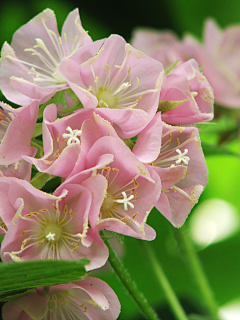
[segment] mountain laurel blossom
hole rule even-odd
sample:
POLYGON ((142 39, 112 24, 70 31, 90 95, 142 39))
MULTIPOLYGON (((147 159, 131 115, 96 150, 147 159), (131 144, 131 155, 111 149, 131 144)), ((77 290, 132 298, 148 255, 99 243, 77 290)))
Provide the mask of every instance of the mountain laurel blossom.
POLYGON ((66 80, 59 74, 58 67, 61 61, 68 57, 75 59, 79 62, 96 54, 101 45, 102 41, 93 42, 81 25, 78 9, 76 9, 68 15, 62 29, 61 37, 58 32, 56 18, 54 13, 51 9, 46 9, 22 27, 14 34, 11 46, 5 42, 1 52, 0 77, 0 84, 3 94, 11 101, 17 104, 25 105, 37 99, 41 104, 50 99, 52 95, 58 91, 68 88, 66 80))
POLYGON ((3 320, 17 320, 15 319, 27 320, 31 319, 46 320, 52 319, 57 320, 61 319, 65 320, 70 319, 83 320, 116 320, 120 311, 120 304, 116 295, 112 289, 103 281, 99 279, 91 277, 86 277, 85 279, 71 283, 51 286, 48 293, 45 292, 44 288, 38 287, 35 292, 27 294, 5 304, 3 308, 3 320))
MULTIPOLYGON (((85 267, 87 272, 104 266, 109 257, 108 242, 104 240, 104 230, 136 238, 145 241, 155 240, 156 231, 146 222, 154 206, 175 227, 181 227, 206 186, 209 177, 198 130, 192 123, 212 120, 214 99, 212 87, 199 68, 198 61, 189 58, 200 51, 196 41, 189 37, 185 38, 183 46, 173 33, 153 34, 149 31, 137 34, 133 42, 137 48, 129 44, 119 35, 112 35, 105 39, 93 41, 81 25, 78 8, 71 12, 64 23, 61 36, 58 31, 55 13, 47 8, 15 32, 11 45, 5 42, 1 51, 0 72, 0 89, 6 98, 21 106, 15 109, 0 101, 0 211, 1 255, 2 263, 35 260, 62 260, 76 260, 87 258, 90 262, 85 267), (179 54, 181 60, 176 64, 179 54)), ((116 320, 120 312, 120 304, 116 295, 110 287, 100 279, 87 277, 78 281, 34 289, 13 297, 2 307, 2 320, 71 320, 116 320)), ((212 51, 208 33, 216 35, 212 47, 217 47, 224 36, 210 20, 206 28, 207 51, 212 51)), ((227 48, 223 49, 222 59, 227 57, 227 48)), ((224 61, 221 66, 222 70, 228 68, 224 61)), ((209 77, 216 77, 214 71, 209 77)))

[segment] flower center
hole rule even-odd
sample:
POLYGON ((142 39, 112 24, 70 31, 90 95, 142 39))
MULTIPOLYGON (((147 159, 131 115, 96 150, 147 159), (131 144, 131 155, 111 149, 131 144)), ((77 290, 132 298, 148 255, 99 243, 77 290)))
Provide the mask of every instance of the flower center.
POLYGON ((68 133, 63 133, 62 137, 65 139, 67 139, 67 145, 69 145, 73 143, 76 143, 80 145, 81 144, 80 139, 81 134, 82 136, 82 131, 77 129, 71 130, 73 129, 69 126, 65 129, 70 132, 68 133))
POLYGON ((97 97, 99 102, 99 106, 101 107, 105 107, 114 108, 116 104, 117 98, 116 100, 116 96, 113 95, 111 91, 105 88, 101 87, 98 92, 98 96, 97 97))
POLYGON ((60 240, 62 236, 62 227, 60 225, 53 223, 49 223, 45 228, 43 232, 43 233, 48 241, 54 241, 56 242, 60 240))
POLYGON ((23 219, 26 223, 26 227, 22 232, 19 237, 21 240, 21 249, 18 251, 6 252, 11 256, 14 261, 21 260, 19 256, 23 256, 25 250, 33 246, 34 246, 36 253, 40 251, 41 259, 62 259, 62 256, 66 256, 68 252, 75 252, 80 246, 82 238, 86 236, 88 228, 88 221, 84 222, 82 233, 76 233, 76 224, 73 220, 74 215, 73 215, 72 209, 68 210, 67 204, 61 212, 58 208, 58 203, 52 205, 55 210, 40 209, 38 212, 31 212, 23 216, 19 214, 18 218, 23 219))
POLYGON ((135 204, 131 203, 137 200, 137 196, 136 189, 139 186, 135 179, 131 180, 125 185, 121 188, 117 190, 114 187, 114 182, 116 181, 119 171, 117 168, 104 167, 99 173, 105 176, 108 181, 108 188, 106 192, 104 200, 102 204, 99 216, 99 220, 107 219, 112 218, 118 219, 124 221, 127 219, 129 221, 131 215, 135 216, 132 211, 128 212, 129 209, 134 209, 134 205, 135 204))

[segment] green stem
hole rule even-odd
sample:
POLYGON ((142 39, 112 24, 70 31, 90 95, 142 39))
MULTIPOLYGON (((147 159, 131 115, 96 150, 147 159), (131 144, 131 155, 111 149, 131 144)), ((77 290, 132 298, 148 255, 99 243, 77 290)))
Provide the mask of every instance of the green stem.
POLYGON ((105 244, 106 244, 109 250, 109 261, 114 270, 128 291, 139 307, 148 320, 160 320, 153 309, 152 308, 147 301, 143 294, 138 288, 136 284, 132 279, 130 275, 123 264, 123 263, 117 256, 111 245, 108 240, 105 240, 105 244))
POLYGON ((143 246, 145 253, 147 256, 156 275, 158 281, 161 287, 164 292, 173 313, 178 320, 188 320, 188 318, 186 314, 172 288, 162 268, 160 263, 155 254, 151 246, 145 241, 143 241, 143 246))
POLYGON ((179 229, 174 229, 174 233, 180 248, 182 255, 183 253, 183 258, 190 272, 201 295, 209 314, 216 320, 219 319, 218 311, 218 307, 214 298, 213 293, 211 289, 205 274, 198 256, 193 245, 192 240, 188 234, 188 231, 185 225, 179 229))

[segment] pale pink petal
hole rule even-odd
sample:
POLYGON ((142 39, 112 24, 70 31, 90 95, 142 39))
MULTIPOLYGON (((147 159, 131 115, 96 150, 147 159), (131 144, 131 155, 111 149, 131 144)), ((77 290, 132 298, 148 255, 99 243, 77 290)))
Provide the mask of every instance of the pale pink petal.
MULTIPOLYGON (((34 152, 30 144, 32 136, 35 126, 37 118, 38 112, 38 103, 35 101, 28 106, 17 109, 11 109, 11 112, 15 115, 13 119, 10 123, 5 134, 0 147, 0 161, 1 165, 8 165, 16 162, 21 160, 21 155, 30 155, 34 152)), ((3 109, 5 108, 5 104, 0 103, 3 109)))
POLYGON ((62 30, 62 37, 65 41, 66 47, 69 48, 70 54, 74 43, 76 47, 76 49, 81 46, 84 46, 93 42, 91 38, 88 34, 82 27, 81 20, 80 22, 79 12, 78 8, 69 13, 63 25, 62 30))
POLYGON ((36 295, 38 294, 34 292, 34 293, 27 294, 20 297, 12 301, 6 303, 3 307, 2 313, 3 319, 4 320, 17 320, 15 319, 24 320, 31 320, 29 319, 38 320, 42 320, 45 315, 47 312, 47 307, 48 299, 47 297, 36 295))
POLYGON ((187 194, 189 198, 184 195, 180 192, 170 189, 167 194, 162 192, 160 197, 155 207, 177 228, 181 227, 184 223, 193 206, 197 203, 200 196, 203 190, 203 186, 199 185, 196 185, 191 187, 183 189, 182 191, 187 194))
POLYGON ((141 131, 133 148, 132 151, 137 158, 142 162, 145 163, 149 163, 155 160, 159 154, 161 146, 162 126, 161 114, 159 111, 153 119, 143 131, 141 131))

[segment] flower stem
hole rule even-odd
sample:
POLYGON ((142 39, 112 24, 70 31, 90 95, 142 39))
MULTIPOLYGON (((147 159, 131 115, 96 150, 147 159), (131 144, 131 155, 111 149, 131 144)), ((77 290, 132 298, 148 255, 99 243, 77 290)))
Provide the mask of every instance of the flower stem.
POLYGON ((191 239, 188 233, 186 226, 184 226, 179 229, 174 229, 175 237, 179 245, 182 255, 183 253, 183 258, 189 269, 197 287, 201 295, 209 314, 216 320, 219 319, 218 311, 218 307, 215 301, 214 296, 202 267, 201 263, 197 254, 195 250, 191 239))
POLYGON ((160 263, 155 254, 152 248, 149 244, 144 241, 143 246, 145 253, 148 257, 152 267, 154 270, 157 277, 157 279, 161 287, 164 292, 173 313, 178 320, 188 320, 188 318, 186 314, 172 288, 162 268, 160 263))
POLYGON ((123 263, 117 256, 111 245, 108 240, 104 240, 109 250, 109 261, 111 265, 121 281, 124 285, 141 310, 148 320, 160 320, 155 312, 149 304, 143 294, 138 288, 136 284, 132 279, 130 275, 123 264, 123 263))

